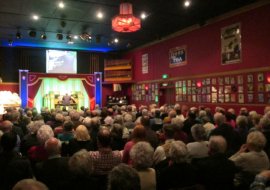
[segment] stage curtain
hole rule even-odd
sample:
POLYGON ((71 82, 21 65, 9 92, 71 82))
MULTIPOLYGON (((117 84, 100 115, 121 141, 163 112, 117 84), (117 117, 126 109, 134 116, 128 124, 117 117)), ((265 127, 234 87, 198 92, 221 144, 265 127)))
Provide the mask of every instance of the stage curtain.
POLYGON ((88 94, 89 102, 90 105, 89 106, 91 110, 93 110, 95 106, 95 102, 94 89, 93 85, 86 80, 82 80, 82 82, 87 93, 88 94))
POLYGON ((38 79, 34 84, 33 82, 30 86, 28 83, 28 107, 33 107, 34 105, 34 99, 39 89, 42 82, 42 79, 38 79))

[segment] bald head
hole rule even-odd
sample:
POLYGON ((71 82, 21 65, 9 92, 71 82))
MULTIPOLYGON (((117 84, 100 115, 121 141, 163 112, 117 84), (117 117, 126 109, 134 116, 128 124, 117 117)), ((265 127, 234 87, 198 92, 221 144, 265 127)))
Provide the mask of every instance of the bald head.
POLYGON ((11 121, 7 120, 5 120, 5 122, 4 120, 0 126, 0 130, 4 132, 4 133, 9 132, 12 130, 13 124, 11 121))
POLYGON ((57 139, 53 137, 51 138, 49 138, 45 143, 45 149, 47 152, 49 156, 54 156, 60 154, 61 150, 61 142, 57 139))

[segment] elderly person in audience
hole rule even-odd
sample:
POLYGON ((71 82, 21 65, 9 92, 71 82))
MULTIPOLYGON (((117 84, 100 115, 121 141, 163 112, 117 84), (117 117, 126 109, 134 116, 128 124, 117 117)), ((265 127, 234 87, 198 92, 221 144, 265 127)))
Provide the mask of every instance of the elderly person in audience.
POLYGON ((165 139, 165 140, 164 144, 161 145, 156 148, 154 154, 153 159, 154 157, 154 163, 155 165, 169 157, 169 151, 171 144, 174 140, 174 132, 175 134, 174 128, 174 124, 165 124, 163 127, 163 131, 165 139))
POLYGON ((57 138, 62 142, 68 142, 72 139, 74 138, 73 130, 74 126, 74 125, 72 121, 65 121, 63 124, 63 131, 62 133, 57 135, 57 138))
POLYGON ((196 183, 196 176, 195 171, 192 165, 187 162, 188 160, 188 151, 186 145, 181 141, 173 141, 171 144, 169 151, 169 155, 171 162, 171 163, 168 167, 161 171, 161 175, 157 178, 158 182, 158 190, 163 190, 176 189, 193 185, 197 184, 196 183))
POLYGON ((196 158, 200 158, 208 156, 208 141, 206 141, 206 135, 204 127, 200 124, 196 124, 192 126, 191 131, 193 138, 196 141, 187 144, 187 148, 189 153, 189 156, 191 159, 196 158))
POLYGON ((154 149, 153 148, 148 142, 137 142, 132 148, 130 152, 130 156, 132 161, 132 166, 136 169, 138 173, 140 178, 141 190, 156 190, 156 173, 154 169, 152 168, 153 160, 154 149))
POLYGON ((108 186, 108 190, 141 190, 140 181, 139 175, 138 174, 136 170, 129 166, 125 164, 119 164, 119 165, 114 167, 112 171, 111 171, 109 175, 108 186))
POLYGON ((138 142, 141 141, 145 141, 146 137, 146 131, 144 127, 144 126, 140 125, 136 125, 131 135, 131 140, 126 143, 124 147, 123 153, 123 157, 122 159, 123 163, 125 163, 131 165, 130 154, 129 154, 132 147, 133 146, 138 142))
POLYGON ((244 144, 246 142, 246 138, 248 134, 249 129, 248 126, 248 120, 247 116, 242 115, 238 115, 240 116, 237 116, 236 121, 236 129, 235 129, 238 133, 240 137, 241 143, 242 144, 244 144))
POLYGON ((88 130, 84 125, 79 125, 76 129, 74 133, 74 138, 69 141, 69 143, 64 145, 63 147, 62 154, 66 156, 71 156, 76 152, 82 149, 85 149, 89 151, 92 150, 94 150, 93 144, 90 137, 88 130))
POLYGON ((24 179, 22 180, 21 180, 17 183, 15 185, 12 189, 13 190, 49 190, 47 186, 44 184, 40 182, 33 179, 24 179))
POLYGON ((60 140, 53 137, 48 139, 45 143, 44 147, 48 155, 48 159, 42 162, 36 164, 36 175, 35 175, 38 180, 46 184, 50 190, 68 189, 69 185, 69 177, 70 179, 68 164, 68 158, 64 157, 61 157, 61 142, 60 140))
POLYGON ((93 161, 94 165, 94 174, 98 176, 107 176, 114 166, 115 166, 121 163, 122 156, 121 152, 117 150, 113 151, 112 152, 111 143, 111 135, 110 131, 107 127, 103 127, 99 130, 97 138, 98 142, 98 151, 90 151, 89 154, 93 161))
POLYGON ((210 118, 207 116, 205 116, 201 118, 202 123, 206 133, 207 138, 208 138, 212 130, 215 129, 215 125, 214 124, 210 122, 210 118))
POLYGON ((44 125, 44 122, 41 120, 37 121, 34 121, 30 123, 27 125, 27 128, 29 132, 26 136, 25 135, 21 142, 20 150, 22 154, 26 156, 29 149, 33 146, 38 146, 39 144, 37 137, 37 132, 39 128, 43 125, 44 125))
POLYGON ((68 163, 71 176, 69 189, 87 190, 89 189, 94 190, 98 190, 98 188, 97 179, 93 176, 94 168, 93 161, 89 155, 89 152, 84 149, 82 149, 71 156, 68 163))
POLYGON ((235 165, 232 161, 227 158, 225 153, 227 148, 227 143, 224 137, 220 136, 211 136, 209 140, 209 156, 204 158, 193 160, 192 164, 195 168, 198 176, 198 183, 204 185, 205 189, 216 190, 229 190, 234 189, 234 176, 237 170, 236 166, 235 165))
POLYGON ((123 126, 117 123, 115 123, 112 125, 111 132, 111 138, 112 136, 111 146, 112 150, 123 150, 124 147, 126 142, 126 141, 127 140, 122 138, 123 134, 123 126))
POLYGON ((183 122, 181 118, 177 117, 173 118, 172 117, 171 124, 173 125, 174 131, 174 139, 177 140, 184 141, 182 142, 186 143, 188 142, 188 138, 187 134, 183 131, 183 122))
POLYGON ((47 140, 52 137, 54 137, 54 134, 52 128, 48 125, 43 125, 38 129, 37 134, 37 138, 39 143, 40 144, 36 146, 32 146, 28 151, 28 157, 33 164, 37 162, 46 160, 48 158, 48 154, 44 148, 44 145, 47 140))
POLYGON ((226 122, 226 118, 224 114, 220 112, 216 112, 214 115, 214 119, 215 127, 219 127, 221 125, 226 122))
POLYGON ((255 131, 250 133, 247 137, 246 144, 242 145, 239 151, 230 157, 230 159, 234 162, 236 166, 240 167, 242 171, 251 173, 252 174, 257 174, 263 170, 269 169, 270 164, 269 163, 269 159, 267 155, 263 150, 266 143, 266 139, 262 132, 256 131, 255 131))

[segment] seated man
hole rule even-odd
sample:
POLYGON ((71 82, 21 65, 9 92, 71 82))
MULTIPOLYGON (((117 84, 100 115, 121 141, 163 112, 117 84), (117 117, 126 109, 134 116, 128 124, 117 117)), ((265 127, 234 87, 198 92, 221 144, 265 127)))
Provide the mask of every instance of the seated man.
POLYGON ((62 100, 63 107, 64 106, 69 106, 71 102, 74 103, 75 103, 75 102, 74 98, 70 95, 69 96, 67 92, 63 97, 62 100))

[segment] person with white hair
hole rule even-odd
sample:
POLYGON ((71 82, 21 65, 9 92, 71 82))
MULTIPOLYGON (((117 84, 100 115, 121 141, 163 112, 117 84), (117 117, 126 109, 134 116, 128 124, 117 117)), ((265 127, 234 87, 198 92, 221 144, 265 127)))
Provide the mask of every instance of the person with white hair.
POLYGON ((196 175, 195 171, 193 167, 189 162, 188 164, 188 151, 186 146, 184 142, 180 141, 173 141, 171 144, 169 151, 169 155, 171 162, 171 164, 166 168, 162 170, 160 176, 157 180, 158 184, 157 189, 160 190, 178 189, 197 184, 196 183, 196 175))
POLYGON ((153 158, 154 150, 151 145, 147 142, 142 141, 135 144, 132 148, 130 152, 130 156, 132 161, 132 165, 137 171, 139 175, 140 179, 141 190, 156 190, 156 174, 155 169, 151 168, 151 167, 153 163, 153 158))
POLYGON ((44 148, 45 143, 49 138, 54 137, 54 134, 52 128, 48 125, 43 125, 38 129, 37 134, 37 139, 39 143, 39 145, 33 146, 28 150, 28 157, 33 164, 37 162, 46 160, 48 158, 48 154, 46 150, 44 148))
POLYGON ((234 177, 237 170, 236 166, 232 161, 227 158, 225 153, 227 148, 227 143, 224 137, 219 135, 217 136, 211 136, 209 140, 209 156, 201 159, 192 160, 192 165, 195 167, 198 179, 198 183, 204 185, 205 189, 218 190, 229 190, 234 189, 234 177))

